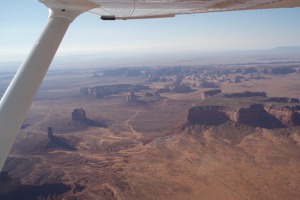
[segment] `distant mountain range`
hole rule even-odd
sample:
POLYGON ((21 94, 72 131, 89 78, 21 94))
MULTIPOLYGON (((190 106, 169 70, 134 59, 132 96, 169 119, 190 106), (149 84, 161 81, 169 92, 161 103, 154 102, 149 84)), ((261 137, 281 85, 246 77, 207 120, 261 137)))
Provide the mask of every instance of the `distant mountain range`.
POLYGON ((292 54, 298 54, 300 57, 300 46, 285 46, 281 47, 277 47, 273 49, 271 49, 271 52, 273 52, 285 54, 287 53, 292 54))
POLYGON ((283 46, 281 47, 277 47, 271 50, 282 51, 300 51, 300 46, 283 46))
MULTIPOLYGON (((282 46, 276 48, 261 50, 232 51, 214 52, 204 53, 206 52, 162 52, 164 53, 159 52, 135 54, 101 54, 77 55, 61 56, 57 55, 54 60, 53 64, 54 68, 62 68, 101 67, 120 67, 143 66, 152 66, 156 65, 165 66, 177 65, 220 64, 228 64, 240 62, 255 62, 258 60, 279 60, 300 62, 300 46, 282 46)), ((0 71, 16 71, 21 64, 20 60, 15 62, 0 62, 0 71)), ((53 70, 53 67, 49 68, 53 70)))

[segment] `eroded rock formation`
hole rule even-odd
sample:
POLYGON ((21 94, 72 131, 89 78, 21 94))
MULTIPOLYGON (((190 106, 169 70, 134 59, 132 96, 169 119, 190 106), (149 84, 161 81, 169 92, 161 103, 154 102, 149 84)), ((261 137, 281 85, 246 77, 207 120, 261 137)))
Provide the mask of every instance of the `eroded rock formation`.
POLYGON ((87 120, 86 116, 86 112, 83 110, 85 109, 79 108, 75 109, 74 110, 72 113, 72 119, 73 121, 77 121, 85 123, 86 119, 87 120))
POLYGON ((272 74, 277 74, 284 75, 296 72, 296 70, 290 67, 278 67, 276 68, 271 68, 270 71, 272 74))
POLYGON ((129 92, 127 96, 127 102, 130 103, 134 103, 136 100, 136 94, 135 96, 134 92, 129 92))
POLYGON ((189 85, 181 84, 175 84, 175 85, 171 87, 172 92, 179 93, 187 93, 192 91, 191 87, 189 85))
POLYGON ((145 97, 160 97, 160 96, 159 92, 155 91, 151 92, 149 92, 145 93, 145 97))
POLYGON ((229 108, 217 106, 198 106, 196 107, 192 107, 189 111, 188 118, 188 122, 192 124, 214 125, 219 125, 225 123, 225 122, 230 120, 230 118, 227 113, 226 110, 229 108))
POLYGON ((47 132, 49 141, 50 140, 54 138, 53 131, 52 127, 48 127, 47 132))
POLYGON ((267 102, 271 102, 286 103, 299 103, 299 99, 295 98, 281 97, 274 97, 269 99, 268 98, 267 102))
POLYGON ((234 93, 226 94, 223 96, 228 97, 238 97, 236 98, 243 97, 267 97, 267 96, 266 92, 257 92, 246 91, 239 93, 234 93))
POLYGON ((263 105, 261 104, 252 104, 247 108, 241 108, 235 113, 236 117, 235 121, 244 124, 249 125, 254 127, 273 128, 282 128, 286 126, 283 122, 276 118, 277 116, 270 113, 265 110, 263 105))
MULTIPOLYGON (((300 126, 300 105, 293 103, 289 100, 282 103, 275 102, 274 104, 271 98, 264 97, 265 93, 251 93, 242 93, 219 96, 217 99, 208 99, 203 101, 189 109, 188 117, 188 121, 190 124, 211 125, 219 125, 229 121, 248 125, 253 127, 272 128, 281 128, 293 126, 300 126), (251 95, 259 95, 255 97, 251 95), (252 100, 256 98, 258 100, 252 100)), ((294 103, 299 101, 293 100, 294 103)))
POLYGON ((84 109, 80 108, 76 108, 78 109, 74 109, 74 111, 72 113, 72 120, 73 124, 80 126, 85 126, 102 127, 107 127, 107 125, 102 121, 92 120, 86 117, 86 113, 84 109))
POLYGON ((288 107, 280 107, 273 105, 266 105, 264 108, 264 109, 283 123, 284 125, 289 126, 300 126, 300 106, 288 107))
POLYGON ((220 86, 215 83, 205 81, 203 82, 198 86, 201 88, 220 88, 218 87, 220 86))
POLYGON ((162 98, 158 92, 156 91, 152 91, 154 92, 147 92, 143 95, 135 95, 135 93, 133 92, 129 92, 126 97, 128 103, 132 105, 145 105, 153 103, 153 102, 161 100, 162 98))
POLYGON ((80 88, 80 95, 86 97, 102 98, 108 96, 121 93, 124 92, 129 92, 131 91, 136 92, 142 90, 148 90, 151 88, 148 86, 139 85, 123 84, 118 84, 114 85, 108 85, 92 87, 84 87, 80 88))
POLYGON ((209 97, 210 96, 211 96, 221 93, 221 90, 219 89, 216 89, 212 90, 204 91, 202 94, 202 99, 205 99, 209 97))
POLYGON ((67 150, 76 150, 78 149, 68 143, 66 140, 66 139, 55 136, 54 136, 52 127, 48 127, 47 132, 48 130, 48 141, 46 145, 46 149, 54 149, 59 148, 67 150))

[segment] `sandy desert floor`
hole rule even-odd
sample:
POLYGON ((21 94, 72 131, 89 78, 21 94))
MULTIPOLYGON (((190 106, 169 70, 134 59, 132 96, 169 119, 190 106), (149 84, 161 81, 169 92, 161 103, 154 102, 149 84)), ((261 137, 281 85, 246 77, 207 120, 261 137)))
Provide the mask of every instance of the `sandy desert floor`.
MULTIPOLYGON (((79 84, 73 75, 49 77, 41 89, 24 123, 26 127, 20 131, 4 168, 14 179, 20 179, 22 184, 32 186, 61 183, 68 188, 60 194, 56 194, 57 200, 61 196, 65 199, 228 199, 300 199, 300 131, 299 127, 281 129, 267 129, 250 127, 229 123, 217 126, 186 127, 188 110, 194 103, 200 100, 201 90, 186 94, 161 94, 164 98, 150 105, 128 105, 125 94, 116 95, 108 98, 100 99, 86 99, 78 96, 79 84), (82 108, 87 112, 87 118, 106 121, 108 128, 94 127, 73 128, 71 121, 71 113, 76 108, 82 108), (53 129, 55 136, 62 138, 78 150, 70 150, 61 148, 45 149, 47 141, 47 129, 50 125, 53 129), (67 89, 59 88, 62 83, 69 83, 67 89), (49 84, 52 80, 56 80, 54 85, 49 84)), ((222 85, 223 92, 250 91, 266 91, 269 96, 286 96, 300 98, 300 77, 298 73, 284 76, 270 76, 268 79, 222 85)), ((125 78, 96 80, 83 73, 80 79, 87 85, 95 85, 111 83, 123 83, 129 81, 125 78)), ((143 82, 142 78, 130 79, 131 83, 139 83, 143 82)))

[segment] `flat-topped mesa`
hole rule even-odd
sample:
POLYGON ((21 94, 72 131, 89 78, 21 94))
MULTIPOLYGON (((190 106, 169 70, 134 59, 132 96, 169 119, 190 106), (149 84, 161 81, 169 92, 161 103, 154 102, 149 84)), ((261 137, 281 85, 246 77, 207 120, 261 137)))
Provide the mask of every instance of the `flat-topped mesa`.
POLYGON ((236 122, 237 122, 255 127, 270 128, 282 128, 286 126, 286 125, 282 123, 283 122, 276 118, 276 115, 273 115, 266 111, 263 104, 252 104, 247 108, 241 108, 237 111, 236 116, 236 122))
POLYGON ((205 81, 203 82, 198 86, 201 88, 219 88, 220 86, 218 84, 210 82, 205 81))
POLYGON ((60 148, 68 150, 76 150, 78 149, 68 143, 66 140, 66 139, 56 136, 53 134, 53 130, 52 127, 48 127, 47 131, 48 133, 48 141, 45 147, 46 150, 58 148, 60 148))
POLYGON ((271 68, 270 71, 271 74, 279 75, 283 75, 290 74, 296 72, 296 70, 294 68, 290 67, 277 67, 275 68, 271 68))
POLYGON ((124 92, 131 92, 129 91, 136 92, 142 90, 148 90, 151 88, 148 86, 140 85, 122 84, 117 84, 115 85, 107 85, 92 87, 84 87, 80 88, 80 95, 84 97, 88 97, 101 98, 112 95, 118 94, 124 92))
POLYGON ((237 93, 233 93, 225 94, 224 97, 267 97, 267 96, 266 92, 259 92, 243 91, 245 92, 237 93))
POLYGON ((269 98, 269 99, 265 101, 267 102, 271 102, 286 103, 299 103, 299 99, 295 98, 283 97, 271 97, 273 98, 269 98))
POLYGON ((193 125, 197 124, 202 125, 219 125, 229 121, 248 125, 253 127, 270 128, 281 128, 293 126, 300 126, 300 106, 295 99, 292 101, 288 100, 283 102, 273 101, 275 99, 266 97, 265 93, 253 93, 245 92, 247 93, 229 94, 219 94, 208 99, 205 99, 189 109, 188 118, 189 124, 193 125))
POLYGON ((214 89, 212 90, 204 91, 201 96, 202 99, 205 99, 211 96, 217 95, 218 94, 222 92, 221 89, 214 89))
POLYGON ((230 120, 230 115, 228 115, 228 110, 230 113, 231 109, 233 113, 234 111, 235 110, 229 107, 215 106, 195 106, 189 109, 188 118, 188 122, 191 124, 213 125, 219 125, 225 123, 225 122, 230 120))
POLYGON ((153 92, 147 92, 145 93, 145 97, 160 97, 160 93, 156 91, 151 91, 153 92))
POLYGON ((177 93, 188 93, 192 91, 191 87, 189 85, 181 84, 175 84, 171 87, 171 91, 177 93))
POLYGON ((143 95, 137 95, 133 92, 128 92, 127 96, 126 97, 127 103, 131 105, 144 105, 151 104, 162 99, 162 98, 159 93, 160 92, 154 91, 150 92, 143 93, 145 94, 143 95))

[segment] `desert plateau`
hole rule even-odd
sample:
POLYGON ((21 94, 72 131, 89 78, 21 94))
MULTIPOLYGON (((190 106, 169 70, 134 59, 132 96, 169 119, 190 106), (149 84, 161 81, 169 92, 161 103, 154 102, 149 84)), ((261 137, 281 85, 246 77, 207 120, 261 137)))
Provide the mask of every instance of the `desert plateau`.
MULTIPOLYGON (((300 198, 300 65, 298 61, 293 63, 285 62, 230 64, 148 67, 57 69, 49 71, 21 128, 0 176, 0 199, 53 199, 84 200, 101 199, 106 200, 169 199, 176 200, 191 199, 218 200, 253 199, 266 200, 283 199, 296 200, 300 198)), ((9 82, 10 76, 0 75, 1 95, 9 82)))

